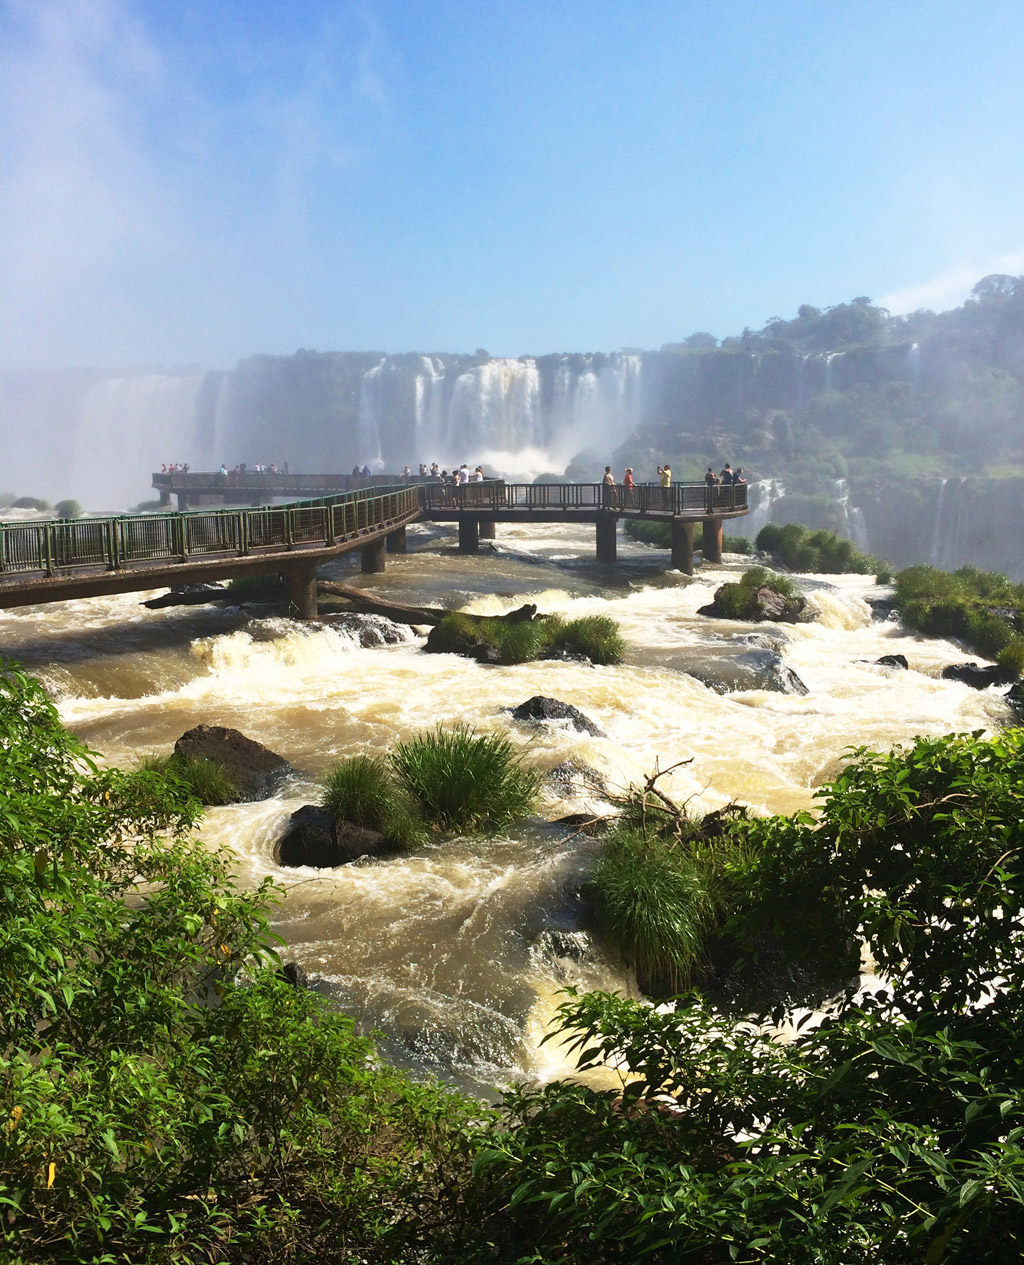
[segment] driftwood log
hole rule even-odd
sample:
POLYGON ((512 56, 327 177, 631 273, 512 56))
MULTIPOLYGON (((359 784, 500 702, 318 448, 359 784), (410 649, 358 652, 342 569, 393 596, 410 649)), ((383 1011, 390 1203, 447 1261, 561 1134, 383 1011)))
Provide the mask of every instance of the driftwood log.
MULTIPOLYGON (((391 601, 353 586, 333 581, 320 580, 318 584, 318 593, 345 599, 352 610, 358 613, 380 615, 398 623, 437 626, 446 615, 452 613, 443 608, 414 606, 391 601)), ((480 616, 460 612, 464 617, 473 620, 499 620, 509 623, 526 622, 545 617, 538 614, 536 605, 526 604, 501 616, 480 616)))

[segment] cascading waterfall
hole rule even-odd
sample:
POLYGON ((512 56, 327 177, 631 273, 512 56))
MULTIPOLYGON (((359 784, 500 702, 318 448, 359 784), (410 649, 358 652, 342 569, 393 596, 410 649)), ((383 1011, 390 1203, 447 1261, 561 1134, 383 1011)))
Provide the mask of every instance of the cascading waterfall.
POLYGON ((963 543, 967 507, 962 492, 965 482, 964 478, 942 478, 936 503, 935 517, 931 540, 929 564, 938 568, 951 571, 963 565, 965 561, 963 543))
POLYGON ((869 552, 867 529, 863 512, 858 506, 850 505, 850 491, 847 479, 836 479, 832 487, 837 509, 837 529, 840 535, 851 541, 861 552, 869 552))

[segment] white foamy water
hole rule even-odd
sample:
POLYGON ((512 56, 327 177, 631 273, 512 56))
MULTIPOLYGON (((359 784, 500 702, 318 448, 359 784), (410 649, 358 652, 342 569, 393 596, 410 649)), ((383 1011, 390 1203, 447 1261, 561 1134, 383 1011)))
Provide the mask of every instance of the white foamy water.
MULTIPOLYGON (((0 613, 5 651, 39 673, 57 697, 64 722, 114 763, 127 766, 144 753, 168 751, 179 734, 201 722, 234 726, 286 757, 297 773, 274 800, 210 810, 201 831, 212 844, 231 844, 243 883, 273 875, 288 891, 274 922, 288 949, 341 1005, 384 1034, 392 1057, 481 1083, 521 1074, 544 1077, 566 1070, 556 1045, 538 1045, 563 985, 631 989, 631 980, 587 936, 579 890, 597 845, 538 820, 497 838, 438 840, 411 856, 328 871, 282 869, 272 855, 291 812, 316 798, 317 780, 342 755, 387 751, 395 741, 438 723, 466 721, 483 731, 507 732, 529 760, 546 771, 570 758, 593 767, 614 792, 659 767, 689 761, 662 784, 677 798, 703 811, 736 799, 762 814, 810 808, 817 785, 834 775, 847 747, 886 749, 920 735, 997 728, 1011 719, 1001 695, 938 679, 942 666, 967 657, 957 645, 905 634, 896 622, 873 622, 866 598, 879 593, 865 577, 807 577, 802 581, 818 614, 816 622, 792 627, 708 620, 695 613, 743 563, 739 558, 690 579, 667 571, 668 553, 620 540, 620 568, 595 567, 592 535, 581 527, 499 527, 496 552, 465 558, 434 530, 409 533, 414 552, 389 559, 387 573, 362 580, 381 593, 416 604, 441 603, 494 614, 533 600, 541 610, 571 615, 605 613, 618 620, 629 646, 627 663, 614 668, 559 661, 498 668, 421 652, 422 637, 379 649, 362 649, 350 633, 248 611, 193 607, 148 612, 137 594, 0 613), (578 706, 606 735, 592 738, 558 724, 536 728, 513 723, 506 710, 538 693, 578 706), (758 669, 774 656, 809 688, 805 697, 758 687, 719 692, 739 663, 758 669), (909 660, 908 672, 880 667, 874 660, 897 651, 909 660)), ((552 819, 581 806, 550 791, 543 816, 552 819)))

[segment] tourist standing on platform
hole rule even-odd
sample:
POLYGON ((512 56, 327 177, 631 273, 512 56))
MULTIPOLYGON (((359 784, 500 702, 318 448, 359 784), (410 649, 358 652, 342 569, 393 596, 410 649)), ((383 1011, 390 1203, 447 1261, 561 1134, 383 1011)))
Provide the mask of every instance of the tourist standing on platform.
POLYGON ((634 503, 634 489, 635 485, 633 475, 633 467, 627 467, 624 473, 622 483, 624 504, 632 507, 634 503))

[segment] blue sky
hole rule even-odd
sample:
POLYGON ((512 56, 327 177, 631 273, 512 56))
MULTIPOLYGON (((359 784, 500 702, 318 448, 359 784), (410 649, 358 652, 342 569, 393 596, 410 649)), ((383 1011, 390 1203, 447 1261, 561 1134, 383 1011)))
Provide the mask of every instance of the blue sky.
POLYGON ((864 294, 896 311, 955 306, 986 272, 1024 273, 1024 7, 1019 0, 857 0, 838 6, 815 0, 518 0, 0 0, 0 366, 232 364, 242 356, 307 348, 460 351, 483 347, 496 355, 659 346, 703 329, 722 337, 809 303, 824 307, 864 294))

